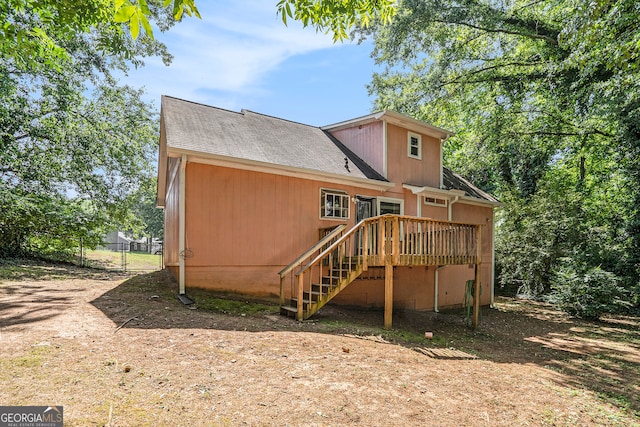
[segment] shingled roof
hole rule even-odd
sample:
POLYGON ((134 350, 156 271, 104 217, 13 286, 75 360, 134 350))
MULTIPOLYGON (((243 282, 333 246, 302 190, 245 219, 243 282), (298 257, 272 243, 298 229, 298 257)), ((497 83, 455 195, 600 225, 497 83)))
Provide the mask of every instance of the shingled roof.
POLYGON ((167 149, 171 149, 204 154, 219 157, 239 159, 280 166, 306 169, 334 175, 387 182, 385 178, 328 133, 319 128, 245 110, 236 112, 170 97, 162 96, 162 103, 167 149))
POLYGON ((465 196, 471 197, 496 203, 499 203, 497 199, 477 187, 460 175, 443 166, 443 189, 450 190, 460 190, 465 192, 465 196))

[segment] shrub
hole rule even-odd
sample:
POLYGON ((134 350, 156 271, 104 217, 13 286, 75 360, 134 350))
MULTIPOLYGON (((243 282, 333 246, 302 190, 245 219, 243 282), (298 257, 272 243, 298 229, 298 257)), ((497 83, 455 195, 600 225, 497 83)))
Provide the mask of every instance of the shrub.
POLYGON ((631 297, 626 289, 620 285, 621 279, 613 273, 597 267, 579 269, 570 264, 564 266, 553 275, 551 286, 552 290, 547 299, 562 310, 573 316, 590 319, 597 319, 606 313, 615 313, 620 312, 632 306, 631 297))

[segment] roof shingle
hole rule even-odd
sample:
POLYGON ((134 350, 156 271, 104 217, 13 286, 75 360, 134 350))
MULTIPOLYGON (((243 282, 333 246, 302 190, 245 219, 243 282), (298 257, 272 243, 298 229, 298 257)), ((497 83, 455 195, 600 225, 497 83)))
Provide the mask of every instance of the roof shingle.
POLYGON ((329 134, 318 127, 310 126, 245 110, 235 112, 166 96, 162 96, 162 103, 167 145, 169 149, 181 149, 210 155, 241 159, 282 166, 307 169, 347 177, 372 179, 382 181, 387 181, 357 156, 329 134))

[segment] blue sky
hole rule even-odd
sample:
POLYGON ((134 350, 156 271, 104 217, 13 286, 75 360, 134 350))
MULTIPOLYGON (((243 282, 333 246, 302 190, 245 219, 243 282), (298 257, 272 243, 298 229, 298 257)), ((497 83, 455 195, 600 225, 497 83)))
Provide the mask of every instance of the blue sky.
POLYGON ((372 48, 370 41, 360 45, 353 43, 333 43, 331 37, 293 22, 286 27, 276 15, 276 1, 252 0, 239 1, 217 0, 196 2, 203 18, 186 18, 164 34, 156 31, 155 36, 166 44, 174 59, 169 67, 164 66, 160 60, 155 58, 148 60, 144 68, 133 70, 122 81, 136 87, 144 86, 150 100, 159 105, 160 96, 164 94, 236 111, 246 109, 312 125, 321 126, 368 114, 372 109, 372 98, 368 96, 366 87, 375 68, 370 55, 372 48))

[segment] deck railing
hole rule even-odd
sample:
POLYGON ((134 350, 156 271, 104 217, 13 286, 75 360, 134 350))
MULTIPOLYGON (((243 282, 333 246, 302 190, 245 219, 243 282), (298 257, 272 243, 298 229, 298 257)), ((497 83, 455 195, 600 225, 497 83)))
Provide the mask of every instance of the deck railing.
POLYGON ((346 232, 333 235, 330 240, 324 240, 313 246, 325 248, 312 258, 307 252, 304 258, 309 261, 305 264, 301 263, 301 257, 280 272, 281 280, 281 301, 288 299, 294 300, 297 308, 296 317, 300 320, 309 316, 332 298, 371 266, 382 266, 393 265, 398 266, 476 264, 480 262, 480 225, 396 215, 384 215, 365 219, 346 232), (291 276, 289 290, 283 286, 286 276, 291 276), (294 265, 300 267, 297 271, 294 265))

